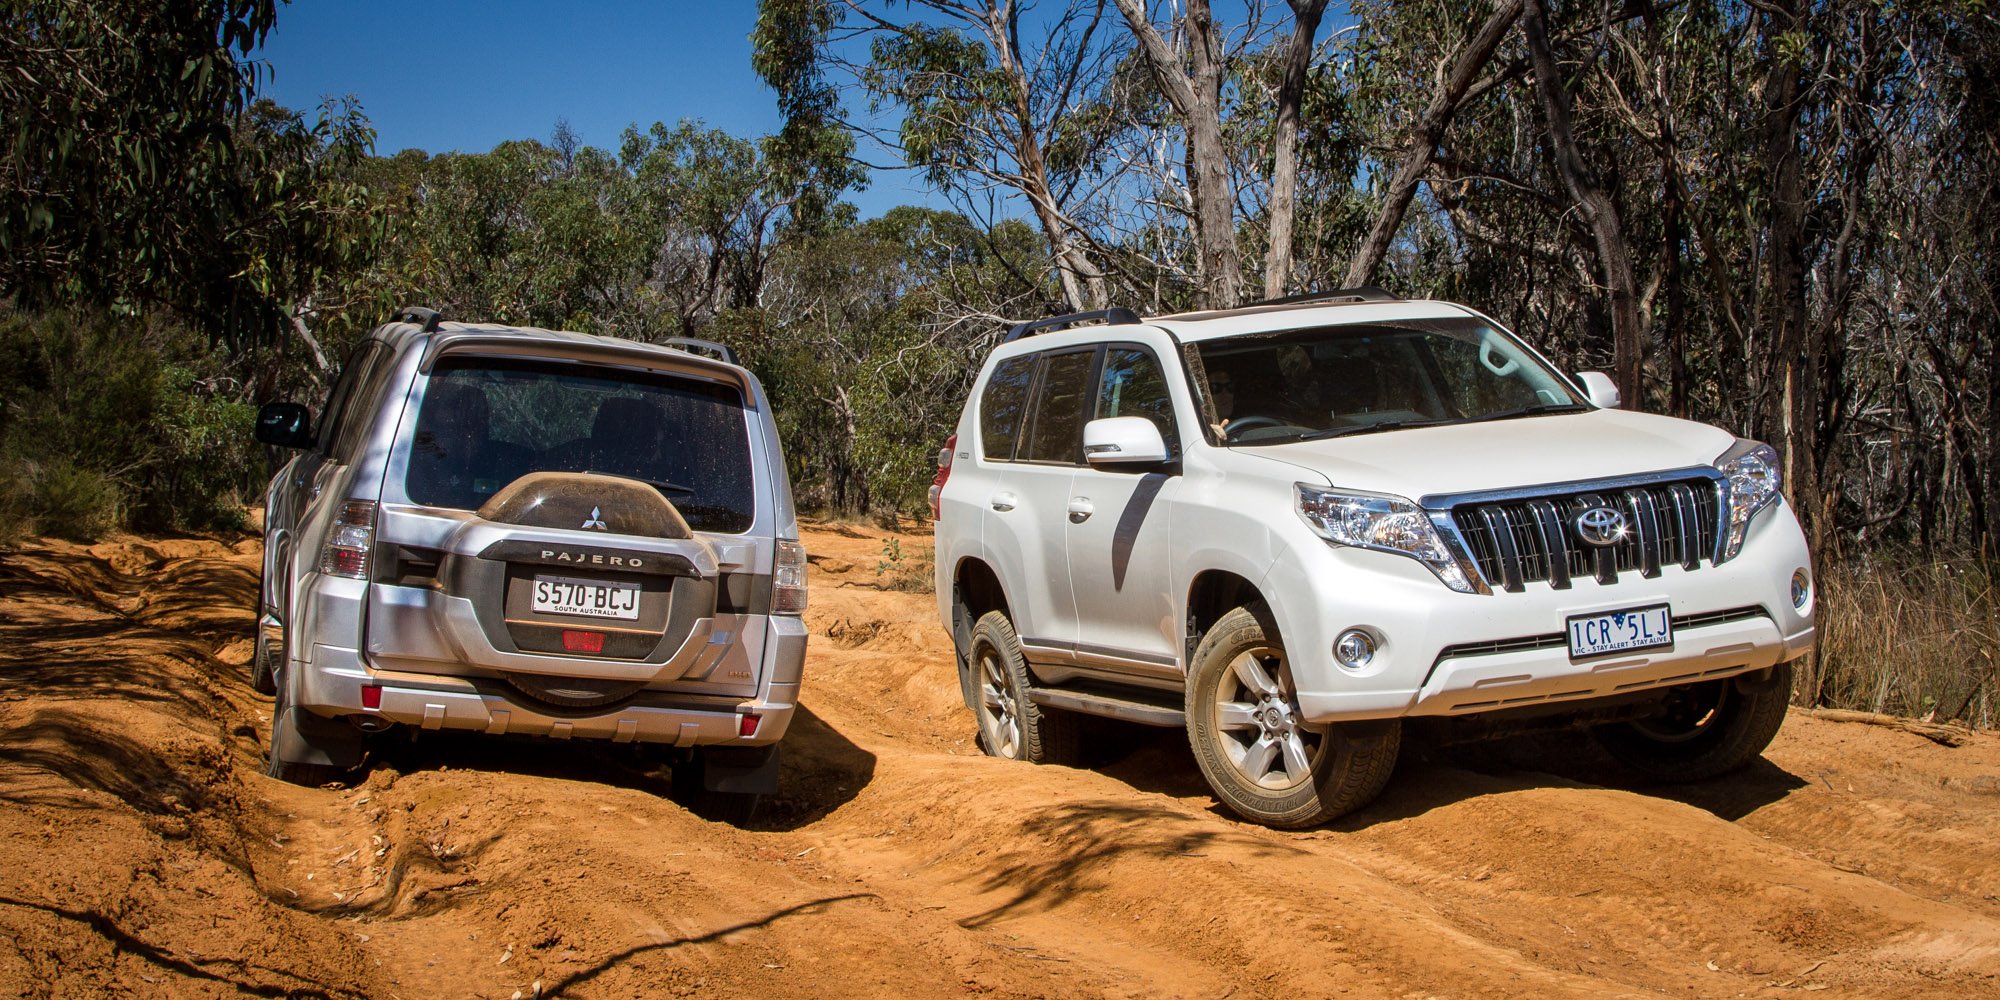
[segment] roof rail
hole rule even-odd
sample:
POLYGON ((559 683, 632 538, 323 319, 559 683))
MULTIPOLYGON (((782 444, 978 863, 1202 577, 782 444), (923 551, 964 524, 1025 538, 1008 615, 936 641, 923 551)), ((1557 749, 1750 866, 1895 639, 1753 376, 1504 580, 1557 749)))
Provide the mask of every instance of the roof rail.
POLYGON ((732 349, 719 343, 700 339, 676 337, 666 339, 660 342, 664 346, 672 347, 692 353, 715 358, 729 364, 738 364, 736 356, 732 349))
POLYGON ((1002 342, 1007 343, 1045 331, 1071 327, 1090 321, 1100 321, 1112 325, 1141 323, 1142 319, 1135 311, 1122 307, 1114 307, 1109 309, 1071 313, 1022 323, 1013 327, 1002 342))
POLYGON ((1352 288, 1303 293, 1245 303, 1244 308, 1263 306, 1324 302, 1350 301, 1355 302, 1394 302, 1403 300, 1376 286, 1368 285, 1352 288))
POLYGON ((438 311, 423 307, 407 306, 392 314, 390 322, 405 322, 419 325, 425 333, 435 332, 439 329, 440 315, 438 311))

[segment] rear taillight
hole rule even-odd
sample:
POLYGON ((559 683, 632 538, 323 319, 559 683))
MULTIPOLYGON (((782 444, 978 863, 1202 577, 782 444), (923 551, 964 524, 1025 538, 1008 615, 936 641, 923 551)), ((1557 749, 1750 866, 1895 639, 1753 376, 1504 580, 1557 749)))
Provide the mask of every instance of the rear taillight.
POLYGON ((369 574, 369 555, 372 545, 377 506, 375 502, 348 500, 342 504, 322 550, 320 569, 325 574, 365 580, 369 574))
POLYGON ((948 436, 937 458, 937 471, 933 483, 929 489, 929 500, 933 519, 938 520, 941 516, 941 492, 949 477, 956 441, 956 433, 948 436))
POLYGON ((772 604, 772 613, 788 615, 801 615, 807 606, 806 575, 807 555, 803 546, 799 541, 779 539, 776 544, 776 563, 774 569, 772 604))

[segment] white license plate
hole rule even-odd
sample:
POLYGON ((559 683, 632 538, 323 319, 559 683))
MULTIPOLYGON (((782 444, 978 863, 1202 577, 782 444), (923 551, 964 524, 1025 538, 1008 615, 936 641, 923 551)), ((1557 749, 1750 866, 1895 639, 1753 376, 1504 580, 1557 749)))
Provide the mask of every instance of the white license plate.
POLYGON ((1567 617, 1567 626, 1570 656, 1572 660, 1672 645, 1670 608, 1666 605, 1567 617))
POLYGON ((641 589, 637 584, 599 581, 588 581, 537 575, 534 580, 531 607, 538 613, 634 620, 639 617, 639 600, 641 589))

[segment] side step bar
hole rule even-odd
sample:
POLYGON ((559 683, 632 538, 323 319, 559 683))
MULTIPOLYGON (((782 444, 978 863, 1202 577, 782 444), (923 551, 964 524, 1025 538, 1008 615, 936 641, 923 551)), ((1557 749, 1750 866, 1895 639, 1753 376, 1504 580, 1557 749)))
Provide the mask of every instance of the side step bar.
POLYGON ((1154 726, 1180 728, 1185 726, 1184 712, 1177 708, 1100 693, 1051 688, 1030 688, 1029 700, 1038 705, 1154 726))

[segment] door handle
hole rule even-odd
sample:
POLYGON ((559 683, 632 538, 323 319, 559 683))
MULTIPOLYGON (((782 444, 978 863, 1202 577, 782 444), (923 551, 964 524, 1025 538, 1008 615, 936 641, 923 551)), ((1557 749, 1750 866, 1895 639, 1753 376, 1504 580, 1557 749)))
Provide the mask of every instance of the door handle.
POLYGON ((1087 520, 1094 512, 1094 505, 1088 497, 1070 497, 1067 508, 1070 521, 1074 523, 1081 523, 1087 520))
POLYGON ((1016 495, 1010 492, 1003 492, 993 496, 989 501, 992 509, 1001 512, 1013 511, 1016 505, 1016 495))

